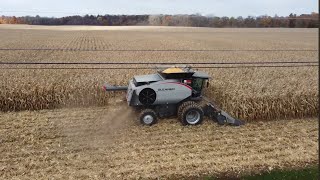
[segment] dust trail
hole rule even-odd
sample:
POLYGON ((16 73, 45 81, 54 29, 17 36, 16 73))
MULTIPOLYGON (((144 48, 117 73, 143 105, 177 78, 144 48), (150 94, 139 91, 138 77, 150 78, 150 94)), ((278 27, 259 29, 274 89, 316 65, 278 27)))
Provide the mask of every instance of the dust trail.
POLYGON ((62 122, 61 130, 64 137, 65 135, 65 145, 70 148, 97 148, 106 147, 112 144, 117 137, 117 134, 127 130, 129 128, 136 125, 137 118, 131 109, 124 103, 116 103, 115 105, 105 108, 101 108, 98 110, 84 109, 80 109, 78 114, 76 114, 68 119, 68 122, 62 122))

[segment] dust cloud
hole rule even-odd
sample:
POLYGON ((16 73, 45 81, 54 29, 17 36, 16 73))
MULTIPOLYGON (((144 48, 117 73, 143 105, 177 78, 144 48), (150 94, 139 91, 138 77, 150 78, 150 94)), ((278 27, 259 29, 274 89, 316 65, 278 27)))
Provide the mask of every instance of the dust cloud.
POLYGON ((137 126, 137 118, 133 110, 124 103, 120 103, 122 104, 118 104, 104 108, 99 108, 99 110, 93 110, 81 108, 80 111, 88 111, 86 112, 81 112, 80 115, 75 115, 70 117, 68 122, 59 123, 62 124, 61 131, 64 137, 65 145, 71 148, 97 148, 106 147, 110 145, 114 142, 117 137, 117 135, 127 131, 131 126, 137 126))

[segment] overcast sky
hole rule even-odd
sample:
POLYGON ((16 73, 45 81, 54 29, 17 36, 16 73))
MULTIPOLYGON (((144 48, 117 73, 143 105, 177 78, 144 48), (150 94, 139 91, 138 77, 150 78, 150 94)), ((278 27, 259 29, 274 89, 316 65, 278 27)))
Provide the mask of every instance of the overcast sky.
POLYGON ((92 0, 88 1, 80 0, 0 0, 0 15, 15 15, 17 16, 28 15, 53 16, 58 17, 72 15, 76 14, 80 15, 89 14, 192 14, 199 13, 203 15, 228 16, 245 16, 272 15, 286 16, 291 13, 301 14, 314 12, 318 12, 318 0, 92 0))

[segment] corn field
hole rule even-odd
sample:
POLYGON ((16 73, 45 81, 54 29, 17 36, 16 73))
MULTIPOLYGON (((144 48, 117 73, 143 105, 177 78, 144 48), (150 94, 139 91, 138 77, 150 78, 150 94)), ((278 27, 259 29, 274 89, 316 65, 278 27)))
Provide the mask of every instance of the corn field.
MULTIPOLYGON (((0 48, 23 49, 33 48, 38 50, 14 50, 0 51, 0 61, 5 62, 221 62, 252 61, 256 62, 277 61, 309 61, 318 59, 318 51, 242 51, 206 51, 202 52, 186 51, 134 51, 141 49, 163 50, 224 49, 274 49, 317 49, 316 30, 299 30, 230 29, 223 30, 209 29, 178 29, 157 30, 98 31, 58 31, 32 30, 26 31, 1 29, 1 41, 0 48), (122 51, 103 51, 110 50, 124 50, 122 51)), ((228 112, 240 118, 248 121, 253 120, 312 117, 318 114, 317 106, 318 102, 318 72, 316 67, 305 67, 301 68, 273 68, 225 69, 205 69, 213 78, 210 88, 206 90, 206 94, 228 112)), ((150 73, 153 70, 9 70, 1 69, 0 76, 0 111, 36 110, 69 107, 106 106, 110 97, 122 97, 121 93, 106 93, 100 88, 105 81, 114 84, 125 85, 135 75, 150 73)), ((82 64, 75 67, 87 67, 82 64)), ((56 67, 56 64, 49 67, 56 67)), ((124 67, 118 65, 114 67, 124 67)))

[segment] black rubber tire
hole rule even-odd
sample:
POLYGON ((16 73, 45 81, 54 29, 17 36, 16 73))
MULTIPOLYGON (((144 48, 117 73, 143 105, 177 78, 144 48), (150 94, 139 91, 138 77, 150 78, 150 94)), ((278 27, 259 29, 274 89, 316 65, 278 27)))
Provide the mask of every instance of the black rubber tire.
POLYGON ((185 107, 191 105, 191 104, 195 104, 195 102, 193 101, 188 101, 184 102, 178 107, 177 114, 178 119, 181 119, 182 117, 182 112, 185 107))
POLYGON ((155 111, 151 109, 146 109, 142 111, 141 112, 139 116, 140 122, 140 123, 144 125, 150 126, 157 123, 158 119, 157 115, 155 111), (148 115, 152 116, 153 119, 152 122, 148 123, 147 124, 144 120, 144 118, 148 115))
POLYGON ((191 104, 190 104, 184 107, 182 111, 181 115, 179 119, 183 125, 198 125, 202 123, 203 122, 204 114, 203 110, 200 105, 196 104, 197 103, 193 103, 191 104), (200 118, 196 123, 192 124, 190 124, 187 120, 187 114, 191 111, 197 111, 199 113, 200 117, 200 118))

